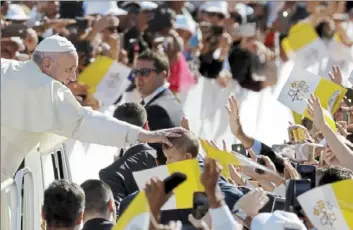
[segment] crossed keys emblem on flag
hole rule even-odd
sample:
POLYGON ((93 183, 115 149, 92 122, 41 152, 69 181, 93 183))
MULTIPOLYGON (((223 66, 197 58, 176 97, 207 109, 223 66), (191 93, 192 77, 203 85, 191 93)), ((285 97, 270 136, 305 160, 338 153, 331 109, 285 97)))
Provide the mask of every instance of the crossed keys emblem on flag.
POLYGON ((320 217, 320 223, 325 226, 326 225, 330 225, 331 227, 336 219, 337 219, 335 213, 332 211, 333 207, 329 202, 321 200, 319 200, 313 210, 313 214, 320 217))
POLYGON ((292 101, 292 102, 296 100, 302 101, 304 99, 302 95, 308 92, 309 92, 309 87, 305 81, 301 80, 302 81, 295 81, 290 84, 290 88, 287 94, 287 95, 291 97, 292 101))

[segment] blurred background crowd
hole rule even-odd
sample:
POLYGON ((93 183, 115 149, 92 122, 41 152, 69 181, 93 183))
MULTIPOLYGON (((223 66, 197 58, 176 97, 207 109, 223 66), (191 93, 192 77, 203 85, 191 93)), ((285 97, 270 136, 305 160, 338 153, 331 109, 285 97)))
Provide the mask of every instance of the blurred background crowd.
MULTIPOLYGON (((56 181, 47 189, 43 208, 48 229, 61 222, 69 226, 71 222, 60 215, 70 214, 74 228, 82 208, 78 204, 76 212, 63 205, 58 215, 48 206, 56 204, 53 200, 59 196, 80 203, 86 193, 85 229, 112 229, 113 223, 93 225, 92 219, 116 220, 127 207, 138 189, 131 172, 138 171, 197 157, 204 171, 201 177, 209 201, 208 206, 201 202, 201 211, 185 210, 159 211, 168 198, 160 180, 153 179, 148 182, 146 192, 150 206, 154 211, 150 229, 255 229, 319 229, 297 203, 296 197, 316 187, 348 179, 353 179, 353 134, 353 95, 351 89, 350 74, 353 68, 353 1, 328 2, 324 1, 96 1, 1 1, 1 58, 23 61, 29 60, 38 43, 45 38, 57 34, 65 37, 75 45, 79 58, 77 77, 99 56, 106 56, 132 69, 130 84, 114 104, 114 117, 147 129, 156 130, 180 125, 192 132, 175 141, 176 152, 161 145, 152 146, 158 153, 152 158, 148 154, 152 148, 147 145, 130 146, 119 151, 113 164, 99 171, 100 181, 87 181, 81 185, 84 191, 72 182, 56 181), (338 131, 331 129, 324 118, 323 109, 315 96, 309 100, 309 111, 313 119, 302 118, 288 125, 281 126, 281 130, 289 133, 289 141, 270 147, 260 141, 256 134, 252 137, 242 127, 253 114, 240 114, 241 95, 228 97, 236 88, 258 93, 268 88, 275 89, 292 70, 287 65, 293 61, 281 44, 296 24, 301 22, 310 23, 329 52, 330 63, 318 74, 349 90, 334 117, 338 131), (201 158, 197 137, 204 136, 219 142, 224 136, 203 134, 213 130, 195 128, 207 118, 209 122, 228 127, 230 138, 226 140, 229 146, 237 142, 231 149, 268 168, 266 172, 242 167, 227 166, 230 173, 228 178, 221 176, 214 161, 201 158), (224 104, 228 105, 229 120, 217 117, 217 105, 224 109, 224 104), (170 89, 171 94, 162 99, 154 98, 164 86, 170 89), (207 98, 193 91, 199 84, 204 84, 203 92, 207 93, 207 98), (99 215, 96 197, 106 199, 99 215), (62 193, 59 186, 72 189, 76 195, 62 193), (157 75, 164 70, 168 76, 161 81, 157 75), (285 184, 293 194, 285 193, 285 184), (184 108, 172 99, 174 95, 184 108), (338 38, 340 49, 334 45, 338 38), (299 132, 304 133, 304 138, 299 138, 299 132), (211 103, 203 102, 221 98, 211 103), (195 110, 200 110, 199 114, 194 116, 195 110), (228 210, 220 212, 223 206, 228 210), (219 196, 219 189, 224 196, 219 196)), ((87 85, 77 80, 67 84, 81 105, 100 110, 101 105, 87 85)), ((288 135, 280 134, 276 136, 277 126, 272 130, 266 129, 267 140, 274 136, 288 140, 288 135)), ((349 215, 353 218, 352 208, 347 208, 349 215)), ((279 111, 272 110, 279 117, 283 116, 279 111)), ((256 117, 261 117, 261 110, 257 110, 256 117)), ((350 229, 330 227, 321 229, 350 229)))

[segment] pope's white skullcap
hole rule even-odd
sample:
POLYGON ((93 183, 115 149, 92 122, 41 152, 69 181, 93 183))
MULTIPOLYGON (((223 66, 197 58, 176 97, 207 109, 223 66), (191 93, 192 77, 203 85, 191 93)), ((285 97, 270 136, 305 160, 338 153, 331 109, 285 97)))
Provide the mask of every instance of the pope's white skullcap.
POLYGON ((76 49, 74 45, 67 39, 64 37, 57 35, 52 35, 54 36, 50 36, 41 41, 36 48, 35 51, 44 52, 67 52, 76 51, 76 49))

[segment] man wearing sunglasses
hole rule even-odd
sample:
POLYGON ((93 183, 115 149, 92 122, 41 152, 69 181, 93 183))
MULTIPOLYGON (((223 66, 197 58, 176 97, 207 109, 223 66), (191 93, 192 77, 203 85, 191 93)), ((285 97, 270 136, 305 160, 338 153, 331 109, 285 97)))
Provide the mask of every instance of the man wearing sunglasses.
MULTIPOLYGON (((167 128, 178 127, 184 115, 182 108, 178 101, 169 89, 168 79, 169 73, 169 63, 168 58, 164 53, 147 50, 139 55, 136 62, 136 66, 132 73, 135 80, 136 87, 142 98, 141 104, 144 105, 147 112, 147 118, 149 122, 150 130, 157 130, 167 128)), ((164 164, 166 160, 162 151, 161 144, 152 144, 151 146, 157 150, 157 159, 160 164, 164 164)))

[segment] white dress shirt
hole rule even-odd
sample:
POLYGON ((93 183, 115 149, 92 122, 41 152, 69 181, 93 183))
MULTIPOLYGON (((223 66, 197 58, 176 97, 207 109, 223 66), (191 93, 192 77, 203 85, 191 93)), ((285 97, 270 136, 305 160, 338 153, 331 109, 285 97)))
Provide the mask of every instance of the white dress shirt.
POLYGON ((158 88, 151 94, 150 95, 143 98, 144 105, 146 105, 156 96, 163 91, 167 89, 168 89, 170 84, 169 83, 165 83, 165 84, 158 88))
POLYGON ((20 62, 12 60, 1 59, 1 165, 1 181, 13 176, 26 154, 39 146, 43 153, 68 138, 85 142, 117 147, 122 147, 127 143, 136 143, 141 128, 122 122, 86 107, 81 106, 67 87, 43 73, 39 68, 32 60, 25 62, 20 62))

